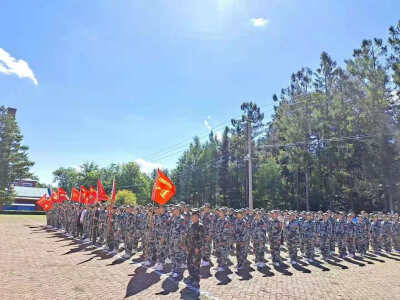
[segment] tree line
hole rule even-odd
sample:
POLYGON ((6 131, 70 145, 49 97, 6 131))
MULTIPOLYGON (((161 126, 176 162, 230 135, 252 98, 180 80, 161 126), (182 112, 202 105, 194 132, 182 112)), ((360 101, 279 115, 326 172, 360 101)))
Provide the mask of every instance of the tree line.
POLYGON ((197 136, 179 159, 176 168, 170 173, 177 186, 177 201, 183 200, 198 206, 207 201, 216 206, 245 207, 248 202, 248 138, 251 133, 253 176, 253 190, 255 207, 307 210, 346 209, 357 210, 391 210, 400 208, 399 174, 400 170, 399 148, 400 21, 397 25, 389 28, 389 34, 386 40, 378 38, 362 41, 361 46, 340 66, 326 51, 321 54, 319 67, 315 70, 305 67, 291 75, 288 86, 282 89, 278 95, 273 95, 274 111, 270 121, 265 122, 264 114, 256 103, 246 102, 241 105, 242 119, 232 119, 231 125, 225 128, 221 140, 211 131, 208 140, 202 143, 197 136))
MULTIPOLYGON (((291 75, 288 86, 272 97, 274 106, 271 118, 267 120, 260 106, 250 101, 241 105, 242 116, 226 126, 220 139, 212 130, 204 143, 196 136, 178 160, 176 168, 164 171, 176 183, 177 193, 172 202, 184 201, 198 207, 208 201, 214 206, 244 207, 248 205, 249 184, 248 163, 251 158, 253 181, 252 189, 256 207, 305 210, 343 209, 348 210, 400 210, 399 106, 400 100, 400 20, 397 25, 390 27, 388 37, 365 40, 341 66, 326 51, 321 54, 319 67, 314 70, 304 67, 291 75), (249 139, 252 155, 249 157, 249 139)), ((96 185, 97 179, 101 179, 107 192, 111 193, 112 179, 116 177, 117 189, 130 191, 139 204, 151 203, 151 190, 155 172, 150 176, 142 173, 137 163, 113 164, 102 168, 92 162, 86 162, 78 168, 59 168, 53 172, 54 180, 61 187, 68 191, 73 187, 96 185)), ((11 197, 10 183, 19 178, 31 177, 30 169, 33 164, 27 156, 28 147, 21 145, 22 137, 14 118, 9 115, 5 107, 0 106, 0 199, 3 203, 11 197)))

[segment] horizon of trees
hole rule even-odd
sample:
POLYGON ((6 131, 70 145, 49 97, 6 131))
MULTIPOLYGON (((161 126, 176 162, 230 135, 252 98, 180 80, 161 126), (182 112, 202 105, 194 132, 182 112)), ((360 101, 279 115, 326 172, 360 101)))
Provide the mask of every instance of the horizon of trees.
POLYGON ((314 70, 304 67, 291 75, 288 86, 282 89, 278 95, 273 95, 274 112, 270 121, 265 122, 264 115, 257 104, 248 101, 241 105, 242 118, 238 120, 233 119, 230 126, 226 126, 221 141, 211 132, 208 140, 202 143, 197 136, 179 159, 176 168, 170 172, 177 187, 176 201, 186 201, 194 205, 200 205, 207 201, 216 206, 245 207, 248 202, 247 153, 248 119, 251 125, 252 132, 264 132, 262 136, 252 135, 253 189, 255 207, 305 210, 347 209, 356 210, 391 210, 400 208, 399 174, 400 170, 399 147, 400 20, 397 25, 389 28, 389 38, 385 41, 378 38, 362 41, 360 48, 354 50, 352 56, 341 66, 325 52, 321 54, 319 67, 314 70))
MULTIPOLYGON (((270 120, 266 119, 260 106, 250 101, 241 104, 242 118, 232 120, 230 125, 226 126, 220 139, 211 131, 207 140, 202 143, 199 137, 194 137, 193 141, 178 159, 176 168, 166 171, 176 185, 177 193, 172 202, 184 201, 196 207, 208 202, 215 206, 246 207, 248 203, 248 136, 251 131, 254 207, 306 210, 342 209, 358 211, 362 209, 370 211, 379 210, 389 211, 400 209, 399 105, 400 87, 400 20, 397 25, 389 28, 389 37, 385 40, 377 38, 363 41, 358 49, 354 50, 352 55, 341 66, 326 52, 321 53, 319 67, 314 70, 304 67, 291 75, 288 86, 281 89, 280 93, 272 97, 274 111, 270 120)), ((54 172, 55 181, 68 190, 73 186, 94 184, 100 177, 108 190, 111 186, 112 177, 116 174, 119 187, 135 193, 139 204, 151 202, 150 196, 154 172, 150 177, 142 173, 136 163, 131 163, 100 168, 95 163, 85 163, 79 172, 71 168, 60 168, 54 172)))

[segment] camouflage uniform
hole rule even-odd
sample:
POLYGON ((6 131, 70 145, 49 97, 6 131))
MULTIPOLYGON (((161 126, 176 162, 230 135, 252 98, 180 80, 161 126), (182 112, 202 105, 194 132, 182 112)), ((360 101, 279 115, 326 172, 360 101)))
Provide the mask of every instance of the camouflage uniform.
POLYGON ((330 247, 329 242, 329 233, 331 232, 332 228, 331 229, 332 224, 327 219, 326 221, 322 220, 321 220, 318 227, 320 242, 320 247, 321 253, 324 259, 326 259, 329 255, 330 250, 329 247, 330 247))
POLYGON ((170 227, 169 238, 171 245, 171 256, 173 272, 176 273, 181 273, 181 267, 184 262, 185 256, 185 240, 184 240, 187 230, 188 225, 185 220, 184 216, 179 215, 172 217, 169 223, 170 227))
POLYGON ((168 231, 169 223, 168 225, 169 217, 167 213, 164 213, 160 215, 156 215, 155 220, 155 225, 154 229, 155 233, 156 257, 157 263, 164 263, 165 261, 166 256, 168 252, 168 231))
POLYGON ((300 230, 300 225, 297 219, 292 219, 294 220, 288 220, 285 225, 285 227, 287 246, 288 250, 291 261, 293 261, 297 260, 297 255, 299 242, 300 230))
POLYGON ((272 260, 275 264, 280 262, 280 251, 281 233, 282 229, 281 222, 277 219, 272 219, 270 225, 268 232, 271 252, 272 260))
POLYGON ((299 236, 300 244, 299 248, 302 255, 305 256, 305 242, 304 235, 302 230, 304 222, 305 222, 305 218, 301 217, 297 219, 299 220, 298 221, 300 230, 299 236))
POLYGON ((395 219, 393 223, 393 234, 392 236, 393 246, 396 251, 400 252, 400 224, 398 219, 395 219))
POLYGON ((225 268, 228 266, 229 246, 228 242, 229 236, 229 234, 232 230, 230 223, 227 217, 220 217, 217 219, 216 228, 216 238, 217 242, 216 249, 217 262, 219 266, 220 267, 225 268))
POLYGON ((238 268, 242 268, 247 260, 247 242, 249 238, 249 231, 248 229, 246 220, 242 218, 243 219, 236 219, 234 225, 234 236, 236 243, 236 253, 238 265, 238 268))
POLYGON ((133 237, 135 229, 135 215, 130 212, 127 212, 124 219, 125 223, 125 243, 125 252, 127 256, 131 256, 132 255, 133 241, 133 237))
POLYGON ((378 220, 371 223, 371 241, 374 252, 380 252, 381 250, 381 237, 382 231, 381 224, 379 220, 378 220))
POLYGON ((92 214, 92 239, 92 243, 95 245, 97 241, 98 233, 98 223, 100 212, 96 207, 92 214))
POLYGON ((266 234, 267 226, 266 222, 262 219, 258 220, 255 218, 253 220, 251 234, 253 245, 255 257, 255 261, 256 263, 260 263, 264 262, 265 245, 266 241, 266 234))
POLYGON ((305 255, 308 259, 312 259, 314 255, 314 248, 313 239, 315 231, 315 225, 313 221, 311 220, 306 220, 302 223, 301 227, 301 231, 303 236, 304 242, 304 247, 305 255))
POLYGON ((203 224, 205 235, 205 241, 203 244, 202 255, 203 253, 203 260, 210 261, 211 252, 212 246, 212 238, 214 234, 215 228, 214 229, 215 221, 214 223, 215 217, 212 213, 206 213, 202 215, 201 219, 201 223, 203 224))
POLYGON ((150 214, 145 216, 144 220, 145 220, 144 224, 146 229, 146 234, 144 238, 143 249, 143 254, 145 258, 149 261, 154 261, 155 259, 156 252, 155 247, 155 224, 154 226, 155 219, 154 214, 152 217, 150 214))
POLYGON ((187 263, 189 273, 194 282, 197 285, 200 280, 200 264, 202 255, 201 252, 205 238, 204 226, 200 223, 192 223, 189 228, 186 237, 186 246, 188 250, 187 263))
POLYGON ((343 218, 342 220, 337 220, 335 224, 335 236, 338 244, 339 252, 339 253, 341 257, 345 257, 347 255, 346 246, 346 237, 345 228, 346 223, 343 218))
POLYGON ((347 249, 349 254, 353 256, 355 255, 355 225, 352 220, 348 221, 347 221, 345 225, 345 230, 347 249))
POLYGON ((336 224, 334 219, 331 215, 328 219, 329 224, 330 222, 330 228, 329 226, 330 231, 328 232, 328 236, 329 250, 331 254, 335 253, 336 240, 335 237, 335 224, 336 224))
POLYGON ((388 220, 387 220, 382 223, 382 238, 383 246, 386 252, 391 252, 392 250, 392 242, 393 226, 392 222, 388 220))

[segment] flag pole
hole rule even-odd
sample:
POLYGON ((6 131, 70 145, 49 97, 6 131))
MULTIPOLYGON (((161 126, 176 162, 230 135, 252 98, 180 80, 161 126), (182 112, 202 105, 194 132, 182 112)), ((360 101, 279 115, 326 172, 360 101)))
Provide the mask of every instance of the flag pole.
POLYGON ((107 230, 107 237, 108 237, 110 229, 111 219, 112 211, 114 203, 115 184, 115 177, 114 175, 113 184, 112 193, 111 197, 111 201, 109 207, 108 219, 107 230))
MULTIPOLYGON (((154 210, 154 197, 156 190, 156 183, 158 178, 159 170, 158 168, 157 170, 157 175, 153 184, 153 188, 151 196, 152 204, 150 220, 150 227, 147 234, 147 240, 148 241, 153 230, 153 226, 154 210)), ((149 243, 147 242, 146 243, 146 248, 147 248, 149 243)))

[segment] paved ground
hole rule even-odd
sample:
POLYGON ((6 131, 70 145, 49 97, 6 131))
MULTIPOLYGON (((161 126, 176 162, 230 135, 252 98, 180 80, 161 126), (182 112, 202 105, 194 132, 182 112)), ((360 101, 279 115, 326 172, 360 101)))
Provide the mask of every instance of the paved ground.
POLYGON ((204 277, 200 283, 200 290, 185 286, 182 281, 178 284, 166 275, 140 266, 138 255, 133 260, 125 261, 116 256, 112 257, 105 255, 100 249, 89 249, 88 245, 82 244, 66 237, 61 233, 44 229, 44 216, 26 216, 0 215, 0 299, 121 299, 125 298, 136 299, 282 299, 400 299, 400 254, 394 254, 383 257, 370 256, 366 259, 339 260, 313 265, 304 264, 296 269, 288 266, 282 269, 276 269, 271 265, 261 272, 253 268, 247 273, 237 274, 233 268, 231 274, 216 276, 214 268, 211 268, 211 274, 207 275, 207 270, 202 270, 204 277))

